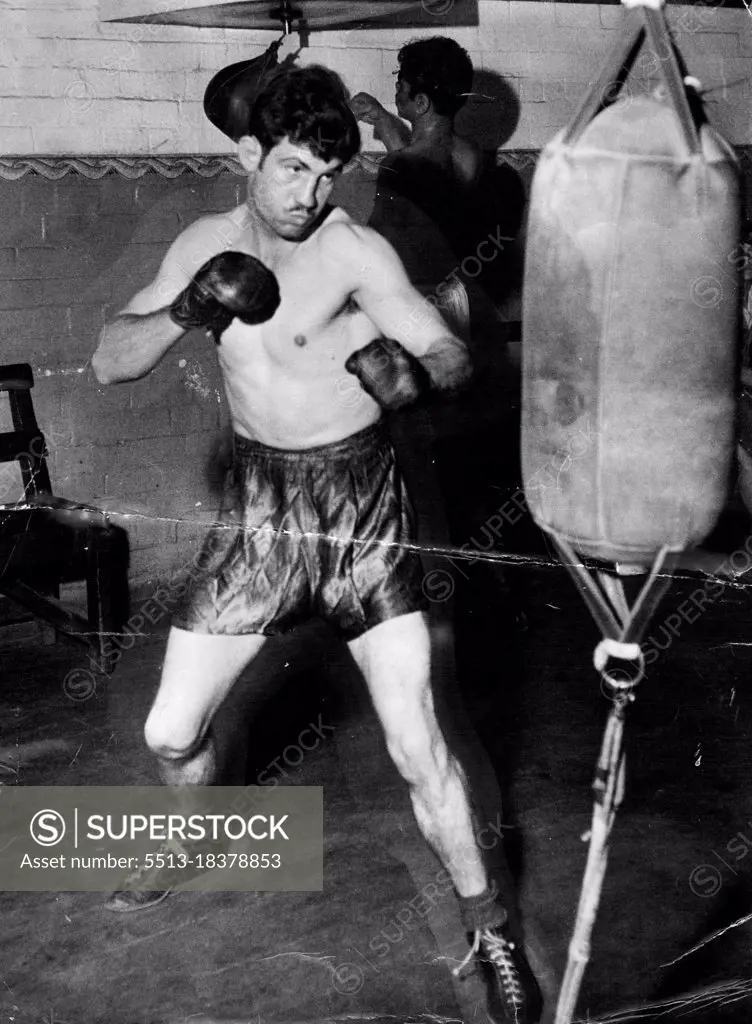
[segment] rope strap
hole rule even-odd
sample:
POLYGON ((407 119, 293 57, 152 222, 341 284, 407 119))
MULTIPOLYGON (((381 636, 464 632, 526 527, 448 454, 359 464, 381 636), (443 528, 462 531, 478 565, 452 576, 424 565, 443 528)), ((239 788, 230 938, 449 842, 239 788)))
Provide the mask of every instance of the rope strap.
POLYGON ((569 945, 567 966, 558 999, 554 1024, 572 1024, 585 969, 590 958, 590 940, 598 909, 608 861, 608 842, 616 812, 624 793, 625 760, 622 746, 623 732, 623 708, 613 706, 605 731, 594 782, 596 797, 592 813, 591 830, 581 838, 589 843, 587 860, 572 938, 569 945))
POLYGON ((555 535, 550 534, 561 559, 575 582, 604 637, 594 650, 593 665, 608 688, 612 706, 606 726, 593 782, 594 800, 590 830, 582 837, 589 846, 573 935, 569 946, 567 963, 557 1004, 554 1024, 572 1024, 585 969, 590 957, 590 942, 600 900, 608 859, 608 844, 617 809, 622 801, 625 785, 625 762, 623 739, 626 706, 633 698, 633 689, 643 677, 645 664, 639 641, 669 586, 678 555, 667 547, 659 551, 635 602, 630 606, 621 580, 602 571, 598 571, 599 587, 568 543, 555 535))

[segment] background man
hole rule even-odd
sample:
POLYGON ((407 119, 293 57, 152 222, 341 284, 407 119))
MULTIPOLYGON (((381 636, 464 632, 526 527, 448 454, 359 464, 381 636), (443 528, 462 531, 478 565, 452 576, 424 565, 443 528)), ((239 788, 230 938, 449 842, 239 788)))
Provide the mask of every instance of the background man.
POLYGON ((364 92, 353 97, 350 105, 358 118, 375 126, 375 136, 385 143, 388 156, 380 163, 374 209, 368 222, 395 246, 411 279, 422 292, 435 291, 465 259, 470 269, 457 275, 467 289, 479 286, 496 307, 502 304, 519 281, 520 263, 512 243, 521 226, 525 194, 518 176, 509 167, 496 167, 495 154, 486 158, 478 145, 457 133, 454 120, 472 93, 474 72, 468 53, 451 38, 439 36, 406 44, 399 52, 395 99, 398 118, 391 114, 375 99, 364 92))
MULTIPOLYGON (((278 72, 258 95, 238 155, 248 174, 248 201, 227 215, 204 217, 183 232, 169 250, 157 277, 104 330, 92 364, 102 384, 135 379, 149 372, 189 327, 203 326, 215 339, 235 435, 227 522, 211 531, 205 546, 206 568, 172 625, 159 689, 145 726, 146 743, 158 758, 167 785, 213 784, 218 780, 211 721, 236 680, 271 635, 281 634, 312 615, 323 616, 341 633, 363 673, 394 762, 408 784, 417 823, 454 880, 467 930, 491 984, 491 1002, 497 1020, 534 1021, 540 1014, 538 991, 520 948, 508 937, 506 912, 489 883, 475 838, 465 775, 447 747, 436 720, 431 687, 430 648, 418 562, 411 548, 411 511, 392 448, 380 424, 382 409, 400 408, 432 389, 453 391, 469 378, 468 350, 433 310, 400 344, 392 340, 421 300, 389 243, 327 202, 337 175, 359 149, 359 132, 340 79, 322 67, 278 72)), ((156 872, 150 883, 160 891, 143 891, 142 876, 111 897, 109 909, 125 911, 152 905, 167 895, 172 881, 156 872)))

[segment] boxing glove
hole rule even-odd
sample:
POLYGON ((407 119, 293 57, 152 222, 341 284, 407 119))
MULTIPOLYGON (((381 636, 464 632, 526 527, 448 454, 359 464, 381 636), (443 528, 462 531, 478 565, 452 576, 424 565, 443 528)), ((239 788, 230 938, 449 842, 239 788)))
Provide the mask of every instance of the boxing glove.
POLYGON ((189 284, 170 306, 170 316, 175 323, 184 328, 202 327, 211 332, 217 345, 222 334, 236 317, 247 324, 259 324, 271 318, 280 304, 280 295, 276 277, 266 266, 253 256, 238 251, 226 251, 214 256, 201 267, 189 284))
POLYGON ((351 354, 345 364, 346 370, 358 377, 362 388, 384 408, 390 410, 397 410, 417 400, 430 386, 430 379, 426 371, 417 359, 408 352, 395 339, 379 338, 351 354))

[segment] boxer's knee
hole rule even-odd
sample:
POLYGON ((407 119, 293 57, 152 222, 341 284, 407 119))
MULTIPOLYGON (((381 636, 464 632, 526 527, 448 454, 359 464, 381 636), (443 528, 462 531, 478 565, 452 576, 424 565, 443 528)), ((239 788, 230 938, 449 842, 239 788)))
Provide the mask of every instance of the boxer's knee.
POLYGON ((188 759, 198 751, 203 742, 205 730, 196 727, 190 723, 177 721, 174 712, 166 713, 164 709, 154 708, 147 718, 144 729, 144 738, 149 749, 159 758, 171 761, 183 761, 188 759))
POLYGON ((449 767, 449 755, 444 739, 438 729, 424 729, 414 730, 407 727, 393 729, 386 737, 387 747, 394 763, 402 778, 411 786, 420 788, 441 786, 446 777, 449 767))

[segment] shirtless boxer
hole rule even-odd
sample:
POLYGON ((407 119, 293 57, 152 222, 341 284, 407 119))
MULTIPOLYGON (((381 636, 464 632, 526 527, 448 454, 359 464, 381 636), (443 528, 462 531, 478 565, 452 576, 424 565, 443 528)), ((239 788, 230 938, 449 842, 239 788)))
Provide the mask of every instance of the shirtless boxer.
POLYGON ((375 137, 385 144, 388 155, 381 161, 376 186, 376 197, 369 224, 390 241, 399 254, 412 282, 425 294, 441 296, 456 275, 470 291, 479 329, 495 331, 498 327, 487 300, 498 307, 503 305, 519 282, 519 260, 513 242, 521 226, 525 197, 519 176, 507 165, 496 166, 495 156, 487 160, 479 146, 457 133, 455 119, 473 91, 474 68, 466 51, 452 38, 438 36, 407 43, 397 54, 395 101, 398 118, 386 110, 375 98, 366 93, 357 93, 350 102, 356 117, 375 127, 375 137), (461 270, 465 259, 472 265, 468 274, 461 270))
POLYGON ((451 161, 455 174, 467 184, 476 181, 481 171, 482 152, 478 146, 457 133, 454 124, 455 117, 472 91, 473 79, 473 66, 465 50, 451 38, 438 36, 406 44, 399 52, 395 100, 398 118, 391 114, 370 94, 362 92, 352 97, 351 106, 358 119, 375 126, 375 139, 383 142, 389 154, 399 151, 406 155, 426 156, 435 161, 440 154, 445 154, 451 161))
MULTIPOLYGON (((382 411, 415 399, 422 388, 455 389, 471 373, 466 349, 436 314, 425 318, 402 346, 390 341, 420 301, 390 244, 327 202, 337 175, 359 149, 359 133, 338 77, 324 68, 309 67, 277 73, 258 96, 237 152, 248 175, 247 202, 227 215, 203 217, 183 232, 169 250, 154 282, 138 294, 104 330, 92 363, 100 383, 139 379, 156 366, 189 326, 203 325, 215 340, 235 434, 230 516, 237 529, 215 528, 206 541, 207 567, 172 624, 160 686, 144 730, 167 785, 209 785, 217 782, 212 719, 237 679, 270 635, 281 634, 312 615, 324 616, 343 636, 364 676, 395 764, 408 785, 417 823, 453 879, 475 953, 489 982, 489 1004, 497 1021, 537 1021, 538 992, 521 948, 509 939, 506 913, 490 886, 475 838, 465 776, 447 747, 435 717, 430 678, 430 651, 419 565, 411 542, 411 510, 380 420, 382 411)), ((126 886, 108 900, 109 910, 130 911, 154 905, 168 894, 169 882, 159 892, 126 886)))

